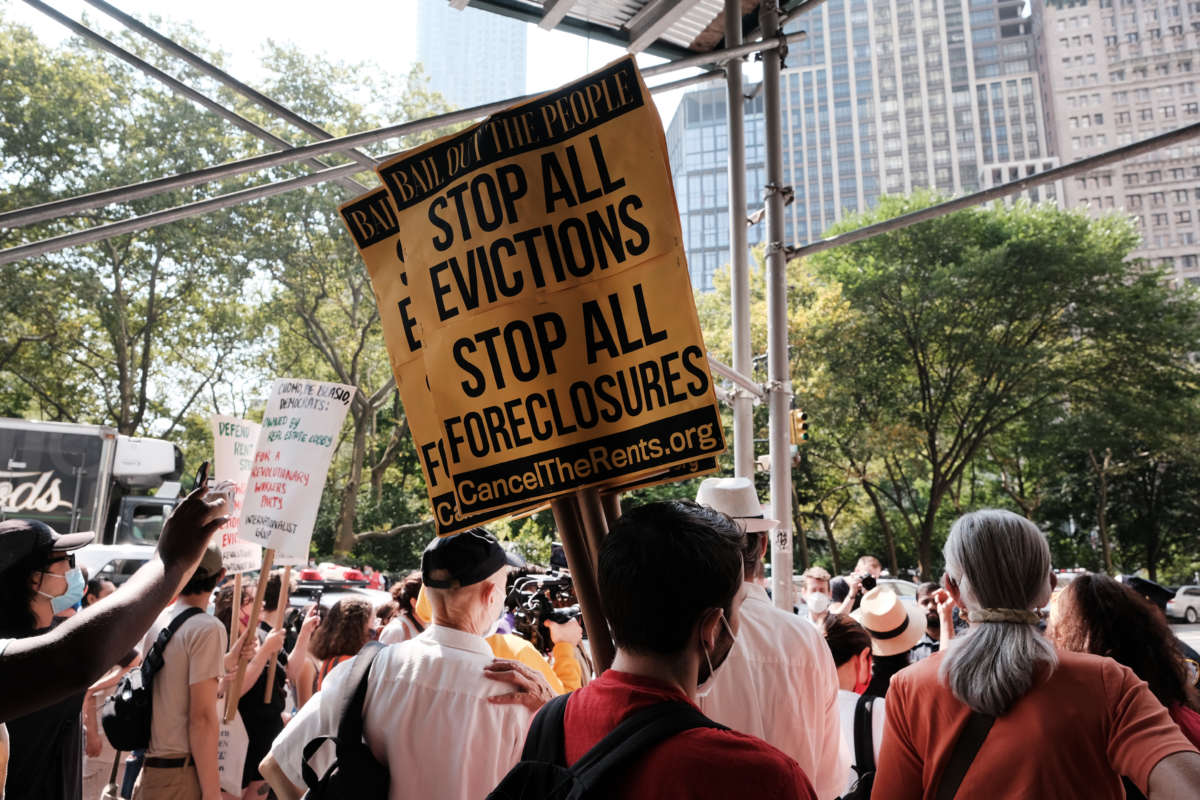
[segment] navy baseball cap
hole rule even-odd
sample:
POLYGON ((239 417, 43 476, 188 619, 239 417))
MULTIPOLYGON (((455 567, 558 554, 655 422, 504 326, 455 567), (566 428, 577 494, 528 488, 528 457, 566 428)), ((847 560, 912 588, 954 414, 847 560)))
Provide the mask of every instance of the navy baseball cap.
POLYGON ((81 532, 70 534, 60 534, 44 522, 33 520, 19 520, 0 521, 0 572, 4 571, 36 550, 50 550, 52 561, 57 554, 63 554, 79 549, 92 542, 95 538, 94 532, 81 532))
POLYGON ((494 536, 484 529, 477 527, 460 533, 434 539, 425 549, 422 556, 422 578, 424 585, 433 588, 451 588, 470 585, 483 581, 506 565, 516 567, 524 566, 525 562, 519 557, 506 551, 494 536), (443 570, 449 573, 450 579, 433 579, 430 574, 443 570))

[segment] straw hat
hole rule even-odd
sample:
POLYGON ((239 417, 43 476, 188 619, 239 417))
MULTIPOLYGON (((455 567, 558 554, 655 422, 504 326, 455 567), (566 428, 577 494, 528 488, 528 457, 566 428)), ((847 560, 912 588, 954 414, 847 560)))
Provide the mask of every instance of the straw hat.
POLYGON ((925 612, 919 606, 906 607, 892 589, 878 586, 863 596, 859 609, 850 615, 867 630, 871 638, 872 654, 876 656, 896 655, 912 648, 922 637, 926 628, 925 612))
POLYGON ((759 501, 753 482, 749 478, 737 477, 733 478, 707 478, 702 481, 695 500, 700 505, 710 507, 727 515, 742 524, 743 528, 746 532, 759 532, 772 530, 780 525, 778 521, 764 518, 763 506, 759 501))

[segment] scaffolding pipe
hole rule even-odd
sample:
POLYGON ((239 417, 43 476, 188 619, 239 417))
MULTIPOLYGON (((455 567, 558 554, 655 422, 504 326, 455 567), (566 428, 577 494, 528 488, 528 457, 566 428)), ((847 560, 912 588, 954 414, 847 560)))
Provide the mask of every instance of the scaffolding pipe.
MULTIPOLYGON (((334 152, 427 131, 459 123, 472 121, 537 96, 532 94, 445 113, 418 120, 396 124, 323 141, 179 174, 49 202, 0 214, 0 227, 14 228, 58 218, 98 207, 135 200, 162 193, 294 162, 309 156, 334 152)), ((707 73, 649 87, 651 93, 671 91, 720 78, 719 73, 707 73)))
MULTIPOLYGON (((157 45, 167 52, 247 98, 278 118, 285 120, 301 130, 321 140, 333 139, 332 134, 281 104, 235 78, 225 71, 104 0, 84 0, 91 5, 157 45)), ((374 169, 377 164, 376 160, 360 150, 348 149, 339 152, 356 161, 368 169, 374 169)))
POLYGON ((771 37, 765 37, 751 42, 714 50, 704 53, 640 69, 642 76, 648 78, 687 68, 701 68, 712 65, 720 66, 754 53, 775 51, 783 44, 801 38, 801 34, 797 33, 789 36, 776 35, 771 37))
MULTIPOLYGON (((362 170, 358 164, 346 164, 296 178, 251 187, 230 193, 159 211, 37 241, 0 251, 0 265, 26 258, 30 258, 66 248, 90 243, 117 235, 136 232, 144 229, 286 192, 353 174, 362 170)), ((502 102, 446 114, 393 127, 430 128, 448 124, 446 117, 462 117, 481 108, 503 108, 508 106, 502 102)), ((650 87, 651 93, 672 90, 682 84, 712 80, 714 75, 694 76, 671 83, 650 87)), ((13 217, 50 206, 58 206, 75 201, 58 201, 22 211, 0 214, 0 225, 10 225, 13 217)), ((114 198, 96 202, 86 208, 117 202, 114 198)), ((53 218, 62 214, 45 212, 39 219, 53 218)), ((108 190, 88 197, 116 192, 122 190, 108 190)), ((394 154, 388 154, 384 159, 391 158, 394 154)), ((158 179, 163 182, 173 179, 158 179)), ((141 197, 154 192, 145 192, 141 197)))
MULTIPOLYGON (((747 204, 746 189, 743 76, 741 60, 732 58, 726 65, 728 145, 728 186, 730 242, 733 371, 740 376, 749 375, 752 369, 750 333, 748 231, 742 221, 747 204)), ((734 476, 754 478, 753 401, 743 386, 733 392, 733 414, 734 476)), ((742 46, 741 0, 725 0, 725 43, 730 50, 742 46)))
POLYGON ((361 165, 351 163, 286 180, 257 186, 132 218, 122 220, 13 247, 0 251, 0 265, 71 247, 87 244, 119 235, 131 233, 205 213, 284 193, 307 186, 332 180, 361 171, 361 165))
MULTIPOLYGON (((792 556, 792 485, 788 414, 791 401, 788 338, 786 262, 784 248, 784 220, 782 135, 780 90, 782 58, 778 49, 772 49, 763 53, 763 86, 766 157, 765 196, 767 231, 766 250, 767 339, 768 379, 766 388, 769 413, 770 496, 773 518, 780 522, 772 534, 772 599, 775 606, 790 613, 793 609, 792 556)), ((760 3, 759 16, 764 41, 778 34, 779 18, 777 0, 764 0, 760 3)), ((737 209, 738 224, 745 210, 737 209)))
MULTIPOLYGON (((287 149, 295 149, 291 143, 232 111, 142 59, 91 29, 73 20, 39 0, 23 0, 30 6, 134 67, 140 71, 255 137, 287 149)), ((367 188, 348 176, 340 180, 357 193, 367 188)), ((311 157, 308 162, 318 169, 327 169, 329 165, 311 157)))
POLYGON ((739 390, 746 393, 747 398, 753 398, 761 401, 765 399, 765 395, 761 386, 755 383, 747 375, 732 368, 715 359, 710 355, 708 361, 711 370, 730 381, 738 386, 739 390))
POLYGON ((1200 123, 1194 123, 1153 137, 1012 181, 844 233, 803 245, 787 247, 788 259, 805 256, 903 228, 959 210, 1017 193, 1038 185, 1059 180, 1148 153, 1193 137, 1200 136, 1200 123))

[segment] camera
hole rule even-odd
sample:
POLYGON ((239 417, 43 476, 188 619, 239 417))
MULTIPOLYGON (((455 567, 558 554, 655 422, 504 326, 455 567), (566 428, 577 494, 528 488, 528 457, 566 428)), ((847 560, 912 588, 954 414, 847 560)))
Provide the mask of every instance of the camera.
POLYGON ((531 642, 544 655, 551 652, 553 644, 546 621, 562 624, 581 617, 581 612, 570 575, 564 572, 551 571, 543 574, 518 574, 512 582, 505 604, 514 617, 514 632, 531 642))
POLYGON ((861 578, 861 585, 864 592, 868 592, 875 588, 877 584, 877 579, 868 573, 860 576, 861 578))

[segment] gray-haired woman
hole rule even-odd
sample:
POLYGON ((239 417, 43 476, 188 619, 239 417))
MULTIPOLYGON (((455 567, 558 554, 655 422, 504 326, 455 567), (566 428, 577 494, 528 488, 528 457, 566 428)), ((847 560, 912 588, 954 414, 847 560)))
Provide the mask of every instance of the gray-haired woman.
POLYGON ((965 515, 954 524, 944 549, 947 589, 972 622, 969 630, 946 649, 895 675, 887 699, 887 719, 872 799, 939 798, 939 784, 958 785, 957 796, 1038 798, 1088 796, 1089 800, 1118 800, 1124 796, 1120 777, 1125 774, 1151 798, 1195 797, 1200 781, 1200 757, 1147 687, 1129 669, 1108 658, 1057 650, 1037 631, 1035 610, 1049 601, 1052 580, 1049 548, 1035 524, 1008 511, 984 510, 965 515))

